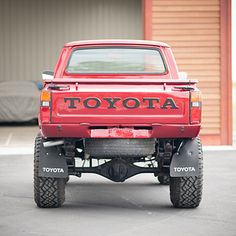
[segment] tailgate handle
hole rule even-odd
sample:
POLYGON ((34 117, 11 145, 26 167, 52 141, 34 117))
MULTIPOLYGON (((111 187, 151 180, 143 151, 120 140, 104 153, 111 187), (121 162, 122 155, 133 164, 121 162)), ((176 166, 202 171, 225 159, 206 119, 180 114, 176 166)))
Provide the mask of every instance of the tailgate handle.
POLYGON ((189 91, 194 90, 194 88, 189 86, 175 86, 174 89, 177 90, 189 91))
POLYGON ((50 84, 48 87, 49 89, 54 90, 69 90, 69 86, 65 85, 60 85, 50 84))

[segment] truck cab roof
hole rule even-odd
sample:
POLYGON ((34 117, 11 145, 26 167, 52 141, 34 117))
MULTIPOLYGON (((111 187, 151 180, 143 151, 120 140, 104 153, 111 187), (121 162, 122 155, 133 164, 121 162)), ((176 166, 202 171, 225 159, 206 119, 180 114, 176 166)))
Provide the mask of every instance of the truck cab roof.
POLYGON ((165 47, 169 47, 169 45, 165 43, 156 41, 140 40, 117 40, 111 39, 113 40, 104 39, 106 40, 87 40, 75 41, 67 43, 63 46, 68 47, 80 46, 89 45, 105 45, 109 44, 114 45, 114 44, 119 45, 135 45, 152 46, 165 47))

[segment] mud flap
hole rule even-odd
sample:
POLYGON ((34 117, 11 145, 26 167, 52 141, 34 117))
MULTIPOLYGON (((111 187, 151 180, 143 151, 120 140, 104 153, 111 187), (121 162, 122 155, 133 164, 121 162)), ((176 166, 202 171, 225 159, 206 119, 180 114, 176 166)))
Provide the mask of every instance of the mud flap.
POLYGON ((181 177, 198 176, 199 168, 199 145, 197 139, 192 139, 194 140, 190 140, 186 141, 184 145, 180 148, 179 152, 175 153, 172 158, 170 166, 170 176, 173 177, 181 177))
POLYGON ((41 177, 63 178, 69 177, 68 176, 68 168, 65 156, 60 151, 57 146, 49 147, 45 148, 42 143, 41 143, 39 159, 39 171, 38 175, 41 177))

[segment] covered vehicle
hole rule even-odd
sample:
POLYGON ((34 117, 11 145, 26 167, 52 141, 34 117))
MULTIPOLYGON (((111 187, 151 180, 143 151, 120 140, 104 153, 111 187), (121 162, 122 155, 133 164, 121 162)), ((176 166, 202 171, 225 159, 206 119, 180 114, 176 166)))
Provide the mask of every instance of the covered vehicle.
POLYGON ((40 92, 35 82, 31 81, 1 81, 0 84, 0 122, 24 122, 38 119, 37 118, 39 102, 38 98, 40 94, 40 92))

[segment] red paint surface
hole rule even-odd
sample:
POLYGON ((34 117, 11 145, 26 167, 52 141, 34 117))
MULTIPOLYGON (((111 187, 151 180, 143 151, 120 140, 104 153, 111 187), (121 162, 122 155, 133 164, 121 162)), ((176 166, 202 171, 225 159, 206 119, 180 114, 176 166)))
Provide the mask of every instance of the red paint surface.
MULTIPOLYGON (((194 137, 198 135, 200 128, 200 113, 196 115, 196 111, 191 113, 189 100, 190 96, 190 91, 179 90, 174 87, 179 86, 190 86, 196 89, 196 81, 186 81, 178 79, 178 70, 173 56, 171 50, 168 45, 159 42, 135 40, 108 40, 102 41, 99 40, 95 41, 83 41, 70 43, 66 44, 62 51, 57 64, 55 73, 55 77, 52 82, 58 85, 66 85, 69 87, 65 90, 52 90, 50 112, 41 107, 39 117, 41 130, 44 137, 82 137, 115 138, 149 138, 153 137, 160 138, 194 137), (64 72, 73 48, 115 46, 147 47, 158 48, 161 52, 166 65, 166 73, 161 75, 157 74, 97 74, 69 75, 64 72), (101 100, 100 106, 95 109, 88 109, 83 105, 83 101, 89 97, 95 97, 101 100), (140 101, 140 105, 136 108, 132 109, 125 108, 122 102, 125 98, 135 97, 140 101), (81 102, 76 102, 76 108, 72 109, 68 109, 69 104, 64 101, 64 97, 75 98, 80 98, 81 102), (178 109, 163 109, 162 106, 167 98, 173 99, 178 109), (108 109, 108 102, 102 99, 106 97, 122 99, 115 104, 116 108, 108 109), (148 108, 148 103, 142 100, 146 98, 160 98, 159 102, 155 103, 155 109, 148 108), (191 120, 191 114, 195 114, 195 119, 199 114, 199 123, 196 118, 194 125, 190 124, 191 120)), ((48 90, 48 85, 52 83, 46 80, 44 90, 48 90)))
MULTIPOLYGON (((93 137, 106 138, 121 138, 122 128, 119 128, 120 132, 116 133, 109 130, 113 128, 103 129, 91 129, 88 124, 77 124, 79 123, 71 124, 65 124, 46 124, 42 125, 41 131, 44 137, 59 137, 76 138, 80 137, 87 138, 93 137)), ((124 127, 123 138, 129 138, 132 136, 136 138, 176 138, 195 137, 199 134, 200 128, 200 124, 194 125, 184 125, 176 124, 178 125, 166 124, 167 125, 159 124, 152 124, 152 130, 148 130, 136 131, 133 124, 126 124, 131 127, 129 129, 133 129, 132 133, 128 134, 127 130, 128 129, 124 127)), ((111 125, 110 123, 106 125, 111 125)), ((142 126, 142 124, 139 125, 142 126)), ((105 125, 107 124, 102 124, 105 125)))

